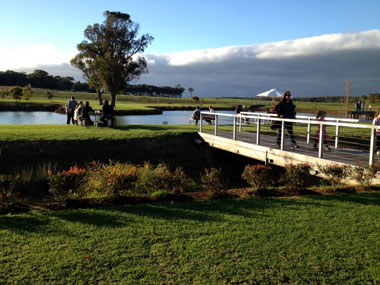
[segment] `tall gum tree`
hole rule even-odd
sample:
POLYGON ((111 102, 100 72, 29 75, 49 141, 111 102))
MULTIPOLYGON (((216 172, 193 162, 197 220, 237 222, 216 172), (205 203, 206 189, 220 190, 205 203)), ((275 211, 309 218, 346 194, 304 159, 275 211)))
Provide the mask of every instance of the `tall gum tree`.
MULTIPOLYGON (((81 70, 92 85, 97 88, 103 88, 111 94, 111 105, 115 106, 117 93, 123 90, 130 81, 137 78, 143 73, 149 72, 148 70, 145 58, 138 55, 143 52, 153 39, 149 34, 145 34, 138 38, 139 25, 131 20, 129 15, 124 13, 105 11, 104 14, 106 18, 102 24, 89 25, 84 32, 85 40, 76 46, 79 52, 69 63, 81 70)), ((101 103, 101 96, 99 100, 101 103)))

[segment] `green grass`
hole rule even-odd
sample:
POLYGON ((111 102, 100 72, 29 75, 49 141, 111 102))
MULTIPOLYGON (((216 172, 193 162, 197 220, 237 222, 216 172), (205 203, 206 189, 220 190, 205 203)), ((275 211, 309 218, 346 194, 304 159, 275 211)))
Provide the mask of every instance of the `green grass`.
POLYGON ((110 128, 96 128, 94 125, 87 128, 81 126, 69 125, 0 125, 0 141, 16 141, 20 140, 27 141, 50 140, 69 140, 118 140, 125 139, 146 138, 159 137, 171 135, 177 135, 189 132, 197 132, 199 127, 192 125, 127 125, 110 128))
POLYGON ((25 284, 83 284, 87 283, 148 284, 262 284, 294 283, 305 284, 376 284, 380 282, 380 208, 380 193, 279 199, 274 198, 178 203, 152 204, 133 206, 126 206, 26 214, 0 217, 0 261, 0 283, 25 284))

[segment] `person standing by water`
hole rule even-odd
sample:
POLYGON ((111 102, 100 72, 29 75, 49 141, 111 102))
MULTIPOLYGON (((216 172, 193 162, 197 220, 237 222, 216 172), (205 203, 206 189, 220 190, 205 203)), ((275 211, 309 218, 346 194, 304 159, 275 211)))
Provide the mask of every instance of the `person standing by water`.
POLYGON ((78 104, 73 95, 70 100, 69 98, 68 101, 66 104, 66 108, 67 124, 71 124, 70 123, 71 120, 72 124, 75 124, 74 119, 74 112, 75 108, 77 105, 78 104))
MULTIPOLYGON (((278 117, 281 118, 295 119, 296 113, 296 106, 291 99, 291 93, 290 91, 286 91, 283 96, 279 103, 275 106, 275 113, 276 111, 278 117)), ((289 139, 291 146, 292 149, 299 148, 295 140, 293 130, 293 123, 289 122, 285 122, 285 129, 287 130, 289 139)), ((280 148, 281 138, 282 133, 281 128, 279 128, 277 134, 276 139, 277 147, 280 148)))

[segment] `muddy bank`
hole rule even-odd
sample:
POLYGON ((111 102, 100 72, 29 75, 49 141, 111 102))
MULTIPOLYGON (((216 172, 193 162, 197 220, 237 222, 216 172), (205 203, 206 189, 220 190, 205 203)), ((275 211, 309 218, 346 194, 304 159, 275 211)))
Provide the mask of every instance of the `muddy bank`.
POLYGON ((196 180, 199 180, 200 174, 204 169, 213 167, 222 169, 225 178, 229 178, 229 184, 235 187, 242 185, 241 175, 246 164, 254 164, 259 162, 242 156, 219 150, 209 147, 206 143, 198 144, 194 141, 199 138, 197 134, 182 134, 184 135, 161 138, 143 139, 91 141, 46 141, 26 142, 22 141, 10 142, 0 142, 1 153, 0 158, 0 173, 15 173, 21 169, 25 169, 40 162, 45 162, 49 161, 57 165, 59 169, 67 169, 73 165, 84 166, 93 161, 108 162, 112 160, 123 162, 130 162, 134 164, 141 164, 149 160, 152 164, 164 163, 173 170, 178 167, 182 167, 186 175, 196 180))

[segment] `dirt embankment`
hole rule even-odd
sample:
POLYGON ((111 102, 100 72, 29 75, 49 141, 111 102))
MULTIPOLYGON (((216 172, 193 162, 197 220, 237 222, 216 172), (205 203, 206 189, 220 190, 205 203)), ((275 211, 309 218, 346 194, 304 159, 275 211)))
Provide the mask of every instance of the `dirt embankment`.
POLYGON ((112 160, 123 162, 130 162, 134 164, 141 164, 149 160, 152 164, 164 163, 173 170, 178 167, 182 168, 186 175, 198 181, 201 172, 206 168, 214 167, 220 169, 233 187, 239 186, 242 182, 241 175, 246 164, 254 164, 259 162, 254 160, 238 155, 211 148, 206 143, 198 144, 194 141, 199 138, 197 133, 166 137, 145 139, 115 140, 107 140, 99 141, 95 140, 83 141, 42 141, 28 142, 22 141, 8 142, 0 141, 0 173, 14 173, 16 170, 25 169, 40 162, 45 162, 49 161, 55 164, 61 169, 67 169, 73 165, 84 166, 93 161, 108 162, 112 160))

